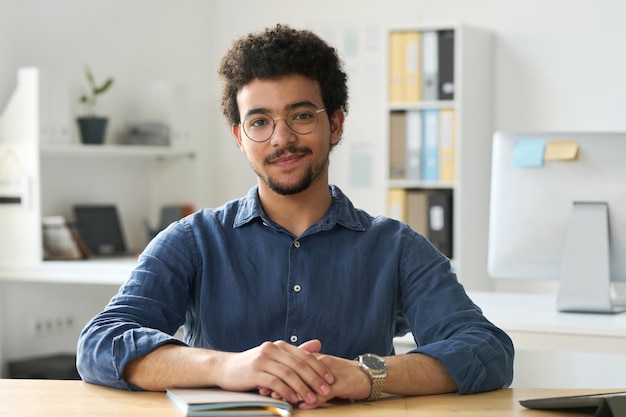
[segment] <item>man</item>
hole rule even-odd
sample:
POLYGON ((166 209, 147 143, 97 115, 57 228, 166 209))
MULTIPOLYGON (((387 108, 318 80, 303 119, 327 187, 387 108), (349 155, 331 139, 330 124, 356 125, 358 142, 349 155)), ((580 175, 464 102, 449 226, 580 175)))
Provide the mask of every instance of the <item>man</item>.
POLYGON ((347 79, 335 50, 311 32, 279 25, 237 40, 222 60, 219 71, 223 84, 222 107, 238 146, 259 179, 246 196, 216 209, 204 209, 170 226, 148 245, 126 284, 103 311, 85 326, 78 344, 78 370, 86 381, 130 389, 163 390, 169 387, 217 386, 229 390, 259 390, 262 394, 285 399, 304 409, 316 407, 332 398, 377 399, 381 392, 409 395, 451 392, 470 393, 506 387, 512 380, 513 345, 507 335, 488 321, 470 300, 450 269, 449 260, 404 223, 356 210, 339 188, 328 183, 329 152, 341 139, 348 98, 347 79), (393 336, 412 330, 419 347, 409 354, 394 355, 393 336), (184 323, 185 343, 171 336, 184 323))

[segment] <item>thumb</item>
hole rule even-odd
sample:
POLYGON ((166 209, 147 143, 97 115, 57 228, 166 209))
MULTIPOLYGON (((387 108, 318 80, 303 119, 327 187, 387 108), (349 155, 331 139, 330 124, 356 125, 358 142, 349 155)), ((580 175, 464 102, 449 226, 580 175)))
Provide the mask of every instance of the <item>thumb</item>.
POLYGON ((298 346, 301 348, 311 353, 318 353, 321 351, 322 345, 320 341, 316 339, 314 339, 305 342, 298 346))

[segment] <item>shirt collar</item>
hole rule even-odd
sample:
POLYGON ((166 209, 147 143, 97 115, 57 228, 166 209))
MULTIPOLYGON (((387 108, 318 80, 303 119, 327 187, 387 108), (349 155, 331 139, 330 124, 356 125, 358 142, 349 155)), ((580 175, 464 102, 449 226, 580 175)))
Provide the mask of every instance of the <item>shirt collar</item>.
MULTIPOLYGON (((358 210, 354 208, 353 204, 337 186, 330 184, 329 191, 332 197, 332 204, 325 216, 316 226, 321 230, 327 230, 332 228, 337 224, 349 229, 357 231, 361 231, 365 230, 359 215, 358 210)), ((258 185, 254 185, 244 197, 239 200, 239 206, 233 224, 234 227, 240 227, 257 219, 264 222, 269 221, 262 209, 258 195, 258 185)))

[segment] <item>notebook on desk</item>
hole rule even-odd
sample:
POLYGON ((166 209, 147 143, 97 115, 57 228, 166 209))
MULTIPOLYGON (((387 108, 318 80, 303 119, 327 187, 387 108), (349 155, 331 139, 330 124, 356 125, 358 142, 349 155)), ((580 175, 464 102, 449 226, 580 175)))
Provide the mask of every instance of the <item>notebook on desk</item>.
POLYGON ((620 392, 591 394, 572 396, 550 397, 538 398, 519 401, 521 405, 529 409, 548 410, 574 410, 587 411, 597 417, 616 417, 626 415, 626 391, 620 392))
POLYGON ((80 237, 89 249, 90 255, 98 257, 107 256, 130 256, 134 254, 127 248, 116 206, 114 205, 77 205, 73 207, 77 227, 80 237))

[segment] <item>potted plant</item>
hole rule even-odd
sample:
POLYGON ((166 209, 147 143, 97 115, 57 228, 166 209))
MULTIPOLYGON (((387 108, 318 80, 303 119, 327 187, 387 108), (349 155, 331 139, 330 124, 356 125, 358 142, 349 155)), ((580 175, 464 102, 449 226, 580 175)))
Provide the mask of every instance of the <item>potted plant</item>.
POLYGON ((101 84, 97 84, 92 72, 89 67, 85 67, 85 73, 88 84, 88 89, 81 94, 79 98, 80 104, 84 107, 85 111, 84 116, 78 117, 78 121, 82 142, 86 144, 103 144, 108 118, 97 116, 97 101, 100 95, 106 92, 113 84, 113 78, 109 77, 101 84))

